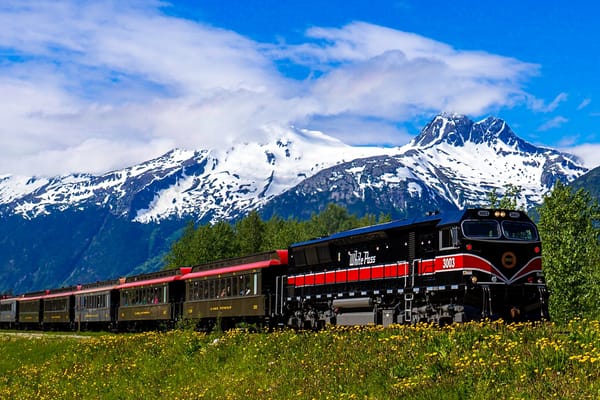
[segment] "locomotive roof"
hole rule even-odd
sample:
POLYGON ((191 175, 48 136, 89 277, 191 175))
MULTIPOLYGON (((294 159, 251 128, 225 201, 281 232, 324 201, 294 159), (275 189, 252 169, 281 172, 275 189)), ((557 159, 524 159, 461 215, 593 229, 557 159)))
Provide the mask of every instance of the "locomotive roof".
POLYGON ((404 228, 404 229, 420 225, 439 227, 447 225, 456 224, 463 220, 472 216, 476 216, 476 212, 483 209, 467 209, 440 213, 435 213, 401 220, 397 220, 389 222, 350 230, 336 233, 329 236, 318 238, 303 242, 295 243, 290 246, 292 248, 332 241, 344 239, 356 236, 368 235, 395 229, 404 228))

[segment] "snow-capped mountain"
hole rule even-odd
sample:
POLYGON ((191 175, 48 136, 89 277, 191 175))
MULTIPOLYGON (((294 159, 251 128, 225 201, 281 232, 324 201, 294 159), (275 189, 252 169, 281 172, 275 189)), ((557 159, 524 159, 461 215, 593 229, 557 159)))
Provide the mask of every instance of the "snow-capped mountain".
POLYGON ((204 223, 224 219, 234 219, 257 208, 265 219, 274 214, 284 217, 305 218, 334 202, 358 214, 389 214, 395 218, 418 215, 426 211, 445 210, 486 203, 487 194, 494 189, 501 194, 508 184, 521 187, 522 204, 537 204, 557 179, 568 183, 587 171, 574 156, 530 144, 517 137, 504 121, 491 117, 476 123, 461 115, 442 114, 435 117, 410 143, 398 148, 352 147, 319 132, 296 129, 271 129, 269 138, 263 143, 241 143, 227 149, 175 150, 148 162, 102 175, 75 174, 51 178, 0 176, 0 293, 7 290, 17 293, 112 278, 161 268, 163 256, 181 228, 191 219, 204 223))
POLYGON ((136 166, 98 176, 88 175, 69 175, 53 178, 39 178, 12 176, 0 177, 0 215, 18 214, 30 218, 66 209, 95 207, 108 208, 114 214, 135 221, 144 223, 171 218, 185 218, 191 216, 202 221, 233 218, 265 204, 268 200, 321 170, 336 164, 357 158, 393 152, 394 150, 374 147, 352 147, 319 132, 293 129, 283 130, 274 129, 271 133, 272 139, 269 143, 243 143, 224 150, 174 150, 158 158, 136 166))
POLYGON ((541 203, 543 195, 549 191, 557 180, 569 182, 582 175, 587 171, 576 157, 549 148, 537 147, 517 137, 504 120, 490 117, 475 123, 463 115, 442 114, 435 117, 411 142, 397 150, 395 154, 354 160, 331 167, 306 180, 270 202, 263 210, 267 216, 291 208, 308 216, 324 204, 334 201, 358 213, 389 213, 394 217, 403 217, 410 213, 457 208, 485 204, 489 193, 494 189, 501 195, 509 185, 521 188, 520 205, 526 207, 541 203))
POLYGON ((464 116, 442 114, 433 119, 416 138, 400 149, 398 158, 404 161, 413 177, 420 179, 427 186, 458 207, 480 203, 493 188, 497 189, 498 193, 502 193, 507 184, 522 188, 522 205, 531 205, 541 203, 543 194, 549 191, 558 179, 568 183, 587 171, 577 157, 548 148, 537 147, 516 136, 504 120, 490 117, 476 123, 464 116))
POLYGON ((68 209, 105 208, 117 216, 141 223, 191 217, 203 222, 235 218, 253 209, 277 207, 279 212, 287 213, 276 205, 267 205, 274 198, 321 193, 318 202, 347 200, 364 202, 366 191, 377 198, 385 193, 385 198, 374 202, 382 206, 382 201, 397 210, 405 209, 406 197, 431 199, 433 203, 446 202, 458 208, 484 202, 488 193, 495 188, 501 194, 508 184, 521 187, 522 205, 538 204, 557 179, 569 182, 587 171, 575 157, 547 148, 537 147, 517 137, 504 120, 490 117, 476 123, 462 115, 442 114, 437 116, 408 144, 400 148, 352 147, 319 132, 294 129, 271 129, 271 140, 265 143, 243 143, 224 150, 174 150, 158 158, 132 167, 98 176, 84 174, 47 178, 0 176, 0 215, 18 214, 28 219, 68 209), (406 192, 398 194, 404 201, 389 199, 390 191, 395 189, 406 192))

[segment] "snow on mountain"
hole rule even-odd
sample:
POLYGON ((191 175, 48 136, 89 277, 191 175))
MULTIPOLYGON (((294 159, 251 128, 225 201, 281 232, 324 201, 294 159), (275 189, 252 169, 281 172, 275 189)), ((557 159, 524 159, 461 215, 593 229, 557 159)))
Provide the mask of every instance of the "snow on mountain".
POLYGON ((352 147, 319 132, 292 128, 284 129, 271 127, 269 131, 271 140, 265 143, 241 143, 230 148, 195 151, 176 149, 158 158, 126 169, 111 172, 100 176, 75 174, 51 178, 26 177, 5 175, 0 177, 0 215, 17 214, 30 218, 70 208, 109 207, 113 213, 143 223, 175 217, 179 219, 190 214, 201 220, 214 220, 234 217, 245 211, 258 207, 295 184, 327 167, 357 158, 391 153, 396 150, 376 147, 352 147))
POLYGON ((548 148, 537 147, 516 136, 504 120, 490 117, 476 123, 464 116, 442 114, 437 116, 408 144, 402 147, 398 156, 407 164, 410 171, 427 185, 435 190, 458 207, 481 203, 489 192, 495 188, 501 194, 507 185, 521 186, 521 205, 541 204, 543 195, 549 191, 558 179, 568 183, 588 171, 577 157, 548 148))
MULTIPOLYGON (((587 171, 576 157, 547 148, 537 147, 517 137, 504 120, 490 117, 476 123, 461 114, 439 114, 411 142, 400 148, 352 147, 320 132, 291 128, 268 127, 268 139, 263 143, 241 143, 226 149, 215 149, 195 151, 178 149, 139 165, 101 175, 76 174, 50 178, 0 176, 0 215, 18 214, 28 218, 68 209, 107 208, 115 215, 143 223, 192 216, 201 222, 235 218, 250 210, 262 208, 291 189, 301 196, 318 193, 322 203, 342 199, 366 200, 365 192, 371 190, 371 196, 386 196, 389 207, 401 208, 407 205, 408 197, 419 198, 426 196, 436 205, 442 202, 459 207, 485 202, 487 193, 495 188, 501 194, 508 184, 522 188, 521 204, 537 204, 558 179, 569 182, 587 171)), ((295 194, 288 193, 287 205, 295 194)))
POLYGON ((56 177, 27 177, 0 175, 0 290, 11 290, 17 293, 112 278, 161 268, 163 258, 184 220, 194 219, 201 223, 239 217, 256 208, 265 219, 276 213, 283 217, 308 218, 332 202, 344 206, 352 213, 389 214, 394 218, 410 217, 434 210, 442 211, 487 203, 487 193, 495 188, 501 194, 508 183, 521 188, 521 204, 537 204, 558 179, 568 183, 587 171, 574 156, 527 143, 515 135, 504 121, 492 117, 475 123, 462 115, 444 114, 435 117, 411 142, 400 148, 350 147, 320 132, 270 127, 264 143, 240 143, 227 149, 177 150, 138 165, 101 175, 75 174, 56 177))
POLYGON ((442 114, 435 117, 411 142, 400 148, 393 154, 355 160, 326 169, 272 200, 263 210, 265 215, 280 214, 290 207, 306 216, 330 202, 336 202, 357 213, 389 213, 395 218, 437 209, 458 208, 487 203, 487 194, 495 189, 501 195, 509 184, 521 188, 519 204, 526 207, 541 203, 544 194, 549 191, 557 180, 569 182, 582 175, 587 171, 576 157, 547 148, 537 147, 519 138, 503 120, 490 117, 476 123, 461 114, 442 114))

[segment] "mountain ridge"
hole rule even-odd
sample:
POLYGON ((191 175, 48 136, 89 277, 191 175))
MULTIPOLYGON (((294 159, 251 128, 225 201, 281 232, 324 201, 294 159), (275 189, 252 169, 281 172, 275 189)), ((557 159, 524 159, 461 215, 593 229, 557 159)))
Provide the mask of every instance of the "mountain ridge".
POLYGON ((519 138, 502 119, 491 117, 475 122, 459 114, 440 114, 435 117, 407 145, 391 148, 358 148, 347 145, 320 132, 291 128, 272 128, 268 140, 236 144, 226 149, 174 150, 147 162, 101 175, 73 174, 57 177, 34 177, 0 176, 0 219, 4 222, 0 231, 0 290, 27 291, 127 275, 137 268, 138 272, 160 268, 160 260, 187 221, 202 223, 239 219, 252 210, 258 210, 264 219, 274 215, 304 219, 321 211, 330 203, 335 203, 358 215, 388 213, 394 218, 404 218, 435 210, 451 210, 485 203, 487 194, 494 189, 501 194, 508 184, 521 187, 520 205, 538 204, 556 181, 571 182, 588 171, 575 156, 544 147, 537 147, 519 138))
POLYGON ((239 209, 249 211, 285 189, 291 184, 296 183, 324 168, 339 162, 392 150, 381 148, 355 148, 318 132, 292 129, 276 132, 271 143, 246 143, 223 150, 173 150, 162 156, 134 166, 100 175, 74 174, 48 178, 24 177, 5 175, 0 181, 0 215, 20 214, 28 218, 71 207, 108 207, 113 213, 138 222, 160 221, 165 218, 180 218, 190 214, 200 220, 232 217, 231 213, 221 211, 239 209), (317 146, 317 152, 310 148, 317 146))

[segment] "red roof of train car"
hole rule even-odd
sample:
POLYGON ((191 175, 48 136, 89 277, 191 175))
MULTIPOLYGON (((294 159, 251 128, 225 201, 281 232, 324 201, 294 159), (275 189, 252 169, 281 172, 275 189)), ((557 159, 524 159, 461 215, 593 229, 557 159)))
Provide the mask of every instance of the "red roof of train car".
POLYGON ((232 266, 209 270, 203 271, 193 272, 182 276, 181 279, 184 280, 188 279, 199 278, 209 276, 219 275, 256 269, 266 268, 270 266, 279 265, 283 264, 280 260, 273 259, 269 260, 261 261, 251 263, 232 266))

